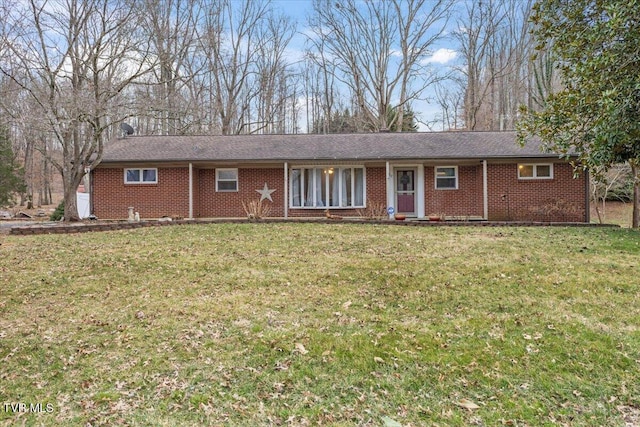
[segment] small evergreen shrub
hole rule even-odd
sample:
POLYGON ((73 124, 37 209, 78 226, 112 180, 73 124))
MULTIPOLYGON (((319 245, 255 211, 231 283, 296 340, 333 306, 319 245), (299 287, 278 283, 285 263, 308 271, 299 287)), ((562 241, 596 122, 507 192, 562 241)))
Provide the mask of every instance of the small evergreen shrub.
POLYGON ((64 201, 61 201, 60 203, 55 210, 50 216, 49 220, 52 221, 60 221, 63 219, 64 215, 64 201))

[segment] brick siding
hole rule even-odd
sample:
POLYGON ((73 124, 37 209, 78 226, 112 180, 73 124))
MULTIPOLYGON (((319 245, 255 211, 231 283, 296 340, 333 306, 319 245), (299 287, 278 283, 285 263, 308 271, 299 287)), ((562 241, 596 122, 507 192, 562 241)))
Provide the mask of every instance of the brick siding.
POLYGON ((447 216, 454 216, 483 217, 483 194, 482 165, 477 166, 462 165, 458 167, 458 189, 435 189, 435 167, 425 167, 425 214, 443 214, 447 216))
MULTIPOLYGON (((488 164, 488 195, 489 221, 549 221, 582 222, 586 219, 585 205, 586 179, 584 175, 574 180, 571 166, 564 163, 554 163, 554 178, 550 180, 517 180, 517 164, 488 164)), ((125 184, 123 169, 100 167, 93 171, 93 212, 99 219, 126 219, 129 205, 140 213, 141 218, 158 218, 164 216, 187 218, 189 214, 189 181, 188 167, 158 168, 158 184, 125 184)), ((258 200, 260 196, 256 191, 263 188, 266 182, 269 189, 275 190, 271 195, 273 202, 264 201, 272 207, 269 216, 276 217, 284 216, 284 174, 282 168, 238 168, 238 192, 216 192, 215 169, 194 169, 194 200, 193 213, 195 218, 246 217, 242 202, 258 200)), ((474 165, 459 165, 458 170, 458 190, 436 190, 434 167, 425 166, 425 214, 442 213, 448 216, 469 217, 481 217, 483 213, 483 191, 482 164, 474 165)), ((384 167, 367 167, 366 172, 366 202, 386 206, 386 179, 384 167)), ((325 215, 324 209, 311 209, 289 208, 288 217, 320 217, 325 215)), ((331 213, 342 216, 360 216, 359 209, 334 208, 331 213)))
POLYGON ((93 214, 102 219, 126 219, 128 214, 128 207, 133 207, 135 212, 139 212, 141 218, 157 218, 165 216, 178 217, 188 217, 188 198, 189 178, 188 167, 177 167, 175 168, 158 168, 158 175, 157 184, 125 184, 123 168, 99 168, 93 171, 92 176, 93 181, 92 186, 93 192, 92 196, 93 214))
POLYGON ((518 179, 518 173, 517 164, 496 164, 488 166, 488 190, 489 220, 496 221, 509 221, 514 220, 529 221, 583 222, 587 219, 586 206, 586 177, 583 173, 577 178, 573 178, 573 169, 568 163, 555 163, 553 167, 553 179, 518 179))
POLYGON ((264 200, 263 204, 271 206, 269 216, 282 217, 284 210, 284 188, 283 184, 284 174, 282 168, 238 168, 238 192, 216 192, 215 169, 201 169, 197 171, 197 182, 194 187, 198 186, 199 194, 198 203, 198 209, 194 209, 194 216, 202 218, 229 217, 246 217, 242 202, 258 201, 261 196, 256 190, 263 189, 265 182, 270 190, 276 189, 271 195, 272 201, 264 200))

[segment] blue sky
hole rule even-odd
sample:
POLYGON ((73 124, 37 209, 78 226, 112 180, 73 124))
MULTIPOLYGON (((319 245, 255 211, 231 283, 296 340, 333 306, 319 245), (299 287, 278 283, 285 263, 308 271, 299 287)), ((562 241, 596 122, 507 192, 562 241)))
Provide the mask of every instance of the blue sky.
MULTIPOLYGON (((307 33, 307 16, 312 13, 312 0, 272 0, 272 4, 279 10, 292 17, 296 24, 298 34, 295 35, 290 44, 290 56, 293 57, 303 54, 305 39, 304 33, 307 33)), ((457 57, 457 53, 451 41, 444 39, 435 46, 433 54, 428 60, 434 67, 442 69, 447 68, 455 63, 457 57)), ((417 101, 412 104, 414 111, 419 114, 423 121, 432 121, 436 115, 440 112, 440 108, 435 104, 422 101, 417 101)), ((425 125, 421 125, 419 129, 425 131, 429 129, 425 125)), ((453 27, 456 21, 452 20, 449 25, 453 27)))

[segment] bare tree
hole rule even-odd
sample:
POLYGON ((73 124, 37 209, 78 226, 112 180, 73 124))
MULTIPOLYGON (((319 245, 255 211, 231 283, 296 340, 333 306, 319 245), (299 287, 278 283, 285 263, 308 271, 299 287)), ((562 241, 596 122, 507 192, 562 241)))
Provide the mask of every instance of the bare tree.
POLYGON ((266 19, 261 30, 261 42, 258 46, 259 52, 255 64, 258 81, 258 88, 256 114, 256 121, 251 127, 251 132, 272 133, 282 133, 284 126, 283 110, 289 98, 290 88, 288 84, 288 65, 284 57, 286 48, 295 33, 295 27, 290 18, 283 15, 276 15, 272 12, 266 15, 266 19))
POLYGON ((208 8, 204 26, 200 40, 202 49, 207 59, 207 65, 211 86, 212 112, 218 116, 220 132, 224 134, 235 134, 243 131, 251 101, 256 95, 256 88, 252 86, 254 68, 263 42, 261 29, 269 10, 266 3, 261 0, 243 0, 239 2, 228 0, 222 0, 216 5, 208 8))
POLYGON ((32 0, 15 6, 5 19, 11 24, 4 36, 7 41, 6 49, 12 61, 0 63, 0 71, 21 87, 36 103, 42 119, 41 131, 51 136, 62 150, 62 158, 47 157, 62 176, 64 191, 65 221, 78 221, 76 190, 87 171, 101 160, 104 144, 109 135, 109 129, 120 120, 115 114, 120 94, 129 83, 143 74, 146 61, 137 54, 129 57, 137 44, 128 25, 135 10, 123 3, 111 0, 92 0, 81 2, 47 1, 32 0))
POLYGON ((376 3, 371 2, 361 3, 351 0, 335 4, 329 0, 315 0, 314 5, 314 15, 311 25, 316 37, 321 40, 329 56, 335 59, 335 76, 349 88, 365 121, 363 128, 368 125, 375 129, 386 128, 387 110, 391 108, 390 91, 394 87, 387 77, 392 55, 392 39, 397 30, 397 24, 393 17, 393 10, 390 2, 376 3))
MULTIPOLYGON (((390 127, 397 123, 404 123, 405 106, 412 101, 419 98, 426 88, 441 80, 444 77, 436 73, 424 61, 427 56, 432 53, 432 47, 442 36, 450 17, 453 2, 449 0, 439 0, 435 1, 425 0, 394 0, 393 4, 396 11, 400 36, 399 40, 402 59, 398 68, 398 73, 400 77, 400 91, 396 117, 393 122, 386 124, 390 127), (418 80, 420 84, 415 85, 418 80)), ((402 126, 396 126, 401 132, 402 126)))
POLYGON ((329 133, 328 124, 332 116, 335 112, 334 108, 337 104, 339 95, 336 86, 336 66, 335 62, 326 52, 323 39, 310 39, 314 49, 306 52, 305 65, 305 89, 307 104, 307 128, 309 132, 314 131, 320 133, 329 133))
POLYGON ((150 97, 143 104, 147 106, 147 111, 155 121, 159 133, 173 135, 186 132, 188 127, 188 106, 193 92, 189 87, 200 70, 193 64, 201 16, 206 5, 200 0, 143 0, 140 5, 143 12, 140 16, 140 27, 146 34, 145 39, 150 40, 149 52, 156 60, 148 82, 152 90, 146 93, 150 97))
POLYGON ((445 82, 441 82, 435 85, 434 91, 436 101, 442 111, 438 121, 442 123, 443 130, 455 130, 460 128, 463 121, 462 115, 464 96, 464 88, 461 83, 452 77, 445 82))
POLYGON ((452 1, 448 0, 429 1, 425 0, 396 0, 377 2, 361 2, 349 0, 335 4, 329 0, 314 0, 314 14, 310 22, 315 37, 310 40, 316 48, 322 48, 320 58, 329 60, 335 77, 348 88, 356 102, 358 112, 363 118, 362 128, 376 130, 388 128, 396 122, 401 123, 405 108, 412 100, 419 99, 425 89, 440 78, 429 69, 429 64, 425 60, 430 53, 435 42, 441 38, 451 11, 452 1), (388 114, 393 110, 395 115, 388 114))
POLYGON ((464 120, 466 128, 470 130, 494 130, 513 129, 519 105, 528 103, 529 60, 531 53, 532 43, 529 31, 529 16, 531 9, 531 0, 509 0, 505 1, 488 0, 481 2, 466 2, 464 11, 458 22, 458 30, 453 34, 460 47, 464 63, 460 71, 465 79, 464 120))

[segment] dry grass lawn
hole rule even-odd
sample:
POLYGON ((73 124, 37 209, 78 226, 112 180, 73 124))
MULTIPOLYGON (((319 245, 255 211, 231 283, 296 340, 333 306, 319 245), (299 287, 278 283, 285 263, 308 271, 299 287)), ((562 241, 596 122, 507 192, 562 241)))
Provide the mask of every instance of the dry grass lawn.
POLYGON ((552 228, 396 227, 344 224, 246 224, 180 226, 117 232, 23 237, 3 236, 0 251, 0 402, 0 424, 77 426, 100 425, 160 426, 332 425, 337 426, 507 425, 622 426, 640 423, 640 311, 639 290, 640 234, 635 230, 608 228, 552 228))

